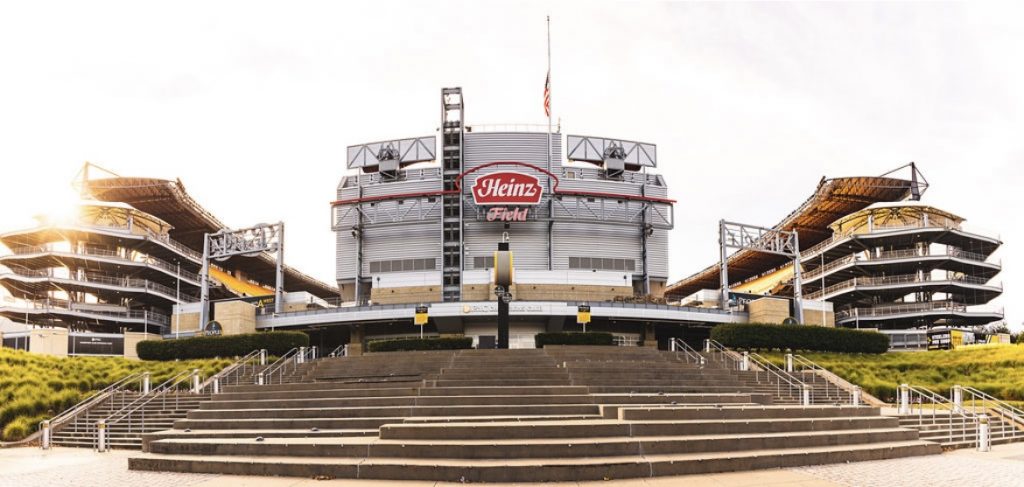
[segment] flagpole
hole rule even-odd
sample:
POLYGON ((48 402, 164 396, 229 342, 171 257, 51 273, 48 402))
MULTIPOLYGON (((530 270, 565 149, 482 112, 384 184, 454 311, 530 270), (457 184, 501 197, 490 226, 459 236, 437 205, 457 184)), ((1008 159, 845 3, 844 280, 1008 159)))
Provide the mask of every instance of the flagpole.
POLYGON ((549 270, 553 270, 553 219, 554 215, 553 208, 553 190, 552 186, 553 182, 550 175, 552 168, 552 140, 551 91, 551 50, 550 27, 550 15, 546 16, 547 30, 547 68, 547 104, 548 108, 547 112, 548 122, 547 147, 547 168, 549 175, 547 178, 548 184, 549 199, 548 204, 549 213, 548 236, 548 264, 549 270))

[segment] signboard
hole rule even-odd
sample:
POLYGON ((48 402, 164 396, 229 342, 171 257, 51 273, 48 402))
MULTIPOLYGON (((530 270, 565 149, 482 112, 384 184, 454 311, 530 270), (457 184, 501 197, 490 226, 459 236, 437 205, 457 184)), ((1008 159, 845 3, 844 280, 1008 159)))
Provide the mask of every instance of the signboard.
POLYGON ((577 324, 588 324, 591 320, 591 309, 589 305, 578 305, 577 320, 577 324))
POLYGON ((471 189, 475 205, 535 205, 539 204, 543 191, 538 177, 515 171, 501 171, 477 177, 471 189))
POLYGON ((119 356, 124 355, 124 337, 119 335, 97 334, 72 334, 68 336, 68 351, 69 355, 114 355, 119 356))
POLYGON ((415 307, 414 324, 418 326, 425 326, 428 322, 428 307, 423 305, 415 307))
POLYGON ((218 336, 222 334, 222 326, 216 320, 212 320, 203 328, 203 334, 207 336, 218 336))

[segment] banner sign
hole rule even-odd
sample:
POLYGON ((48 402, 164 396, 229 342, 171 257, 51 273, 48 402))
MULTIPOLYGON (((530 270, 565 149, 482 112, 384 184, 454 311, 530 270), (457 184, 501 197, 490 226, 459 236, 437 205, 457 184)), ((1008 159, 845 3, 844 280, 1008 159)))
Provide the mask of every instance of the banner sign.
POLYGON ((477 177, 471 189, 475 205, 539 205, 543 191, 538 177, 515 171, 501 171, 477 177))

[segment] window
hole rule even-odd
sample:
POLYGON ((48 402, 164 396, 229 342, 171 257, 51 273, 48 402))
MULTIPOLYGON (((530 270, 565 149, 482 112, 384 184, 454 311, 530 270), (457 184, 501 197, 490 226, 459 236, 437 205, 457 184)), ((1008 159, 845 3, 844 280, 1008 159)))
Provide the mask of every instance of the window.
POLYGON ((426 258, 424 259, 384 260, 378 261, 371 261, 369 264, 370 273, 373 274, 391 272, 408 272, 417 271, 436 270, 436 259, 432 258, 426 258))
POLYGON ((575 269, 598 270, 609 270, 634 272, 636 269, 636 263, 634 259, 622 259, 590 257, 569 257, 569 269, 575 269))
POLYGON ((476 269, 489 269, 494 267, 494 256, 478 256, 473 258, 473 267, 476 269))

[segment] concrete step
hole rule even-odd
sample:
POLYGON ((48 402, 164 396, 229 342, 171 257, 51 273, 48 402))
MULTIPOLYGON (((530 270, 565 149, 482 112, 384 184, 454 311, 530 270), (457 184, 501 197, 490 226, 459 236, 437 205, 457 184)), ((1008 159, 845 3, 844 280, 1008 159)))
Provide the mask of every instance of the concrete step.
POLYGON ((805 418, 817 418, 830 417, 834 418, 879 416, 881 410, 865 406, 856 407, 814 406, 797 406, 759 405, 750 406, 702 407, 640 408, 626 408, 621 410, 621 418, 625 420, 639 421, 644 420, 696 420, 703 419, 714 420, 728 419, 805 418))
POLYGON ((937 444, 918 441, 880 443, 771 450, 754 450, 731 452, 584 458, 472 460, 465 459, 337 458, 249 457, 146 454, 129 459, 129 468, 133 470, 260 475, 398 480, 416 479, 421 480, 474 482, 520 482, 601 480, 607 478, 636 478, 745 470, 761 468, 779 468, 837 462, 874 460, 935 453, 940 450, 937 444))
POLYGON ((477 423, 466 422, 432 423, 421 424, 393 422, 380 427, 380 438, 392 440, 502 439, 553 438, 588 438, 634 436, 681 436, 719 434, 774 433, 899 427, 893 419, 877 416, 829 418, 795 418, 780 422, 777 418, 670 421, 621 421, 608 419, 567 421, 563 424, 530 421, 477 423))
POLYGON ((891 441, 916 441, 916 433, 910 429, 883 429, 779 433, 640 438, 632 437, 514 440, 391 441, 370 437, 331 438, 264 438, 263 442, 252 439, 168 439, 149 443, 150 451, 157 454, 199 455, 329 457, 503 459, 534 459, 673 454, 829 446, 891 441))
MULTIPOLYGON (((591 403, 581 404, 494 405, 405 406, 382 406, 370 408, 354 407, 336 407, 251 409, 245 410, 244 416, 251 419, 272 418, 354 418, 457 415, 464 416, 527 415, 578 414, 599 414, 598 407, 591 403)), ((187 419, 235 419, 241 414, 236 410, 193 410, 188 413, 187 419)))
POLYGON ((513 423, 555 421, 573 421, 599 419, 600 415, 596 414, 557 415, 465 416, 415 417, 333 418, 242 419, 180 420, 175 422, 174 429, 190 429, 194 431, 223 429, 228 430, 249 430, 310 429, 314 427, 321 429, 376 429, 386 424, 416 424, 457 422, 462 423, 491 422, 509 422, 513 423))

